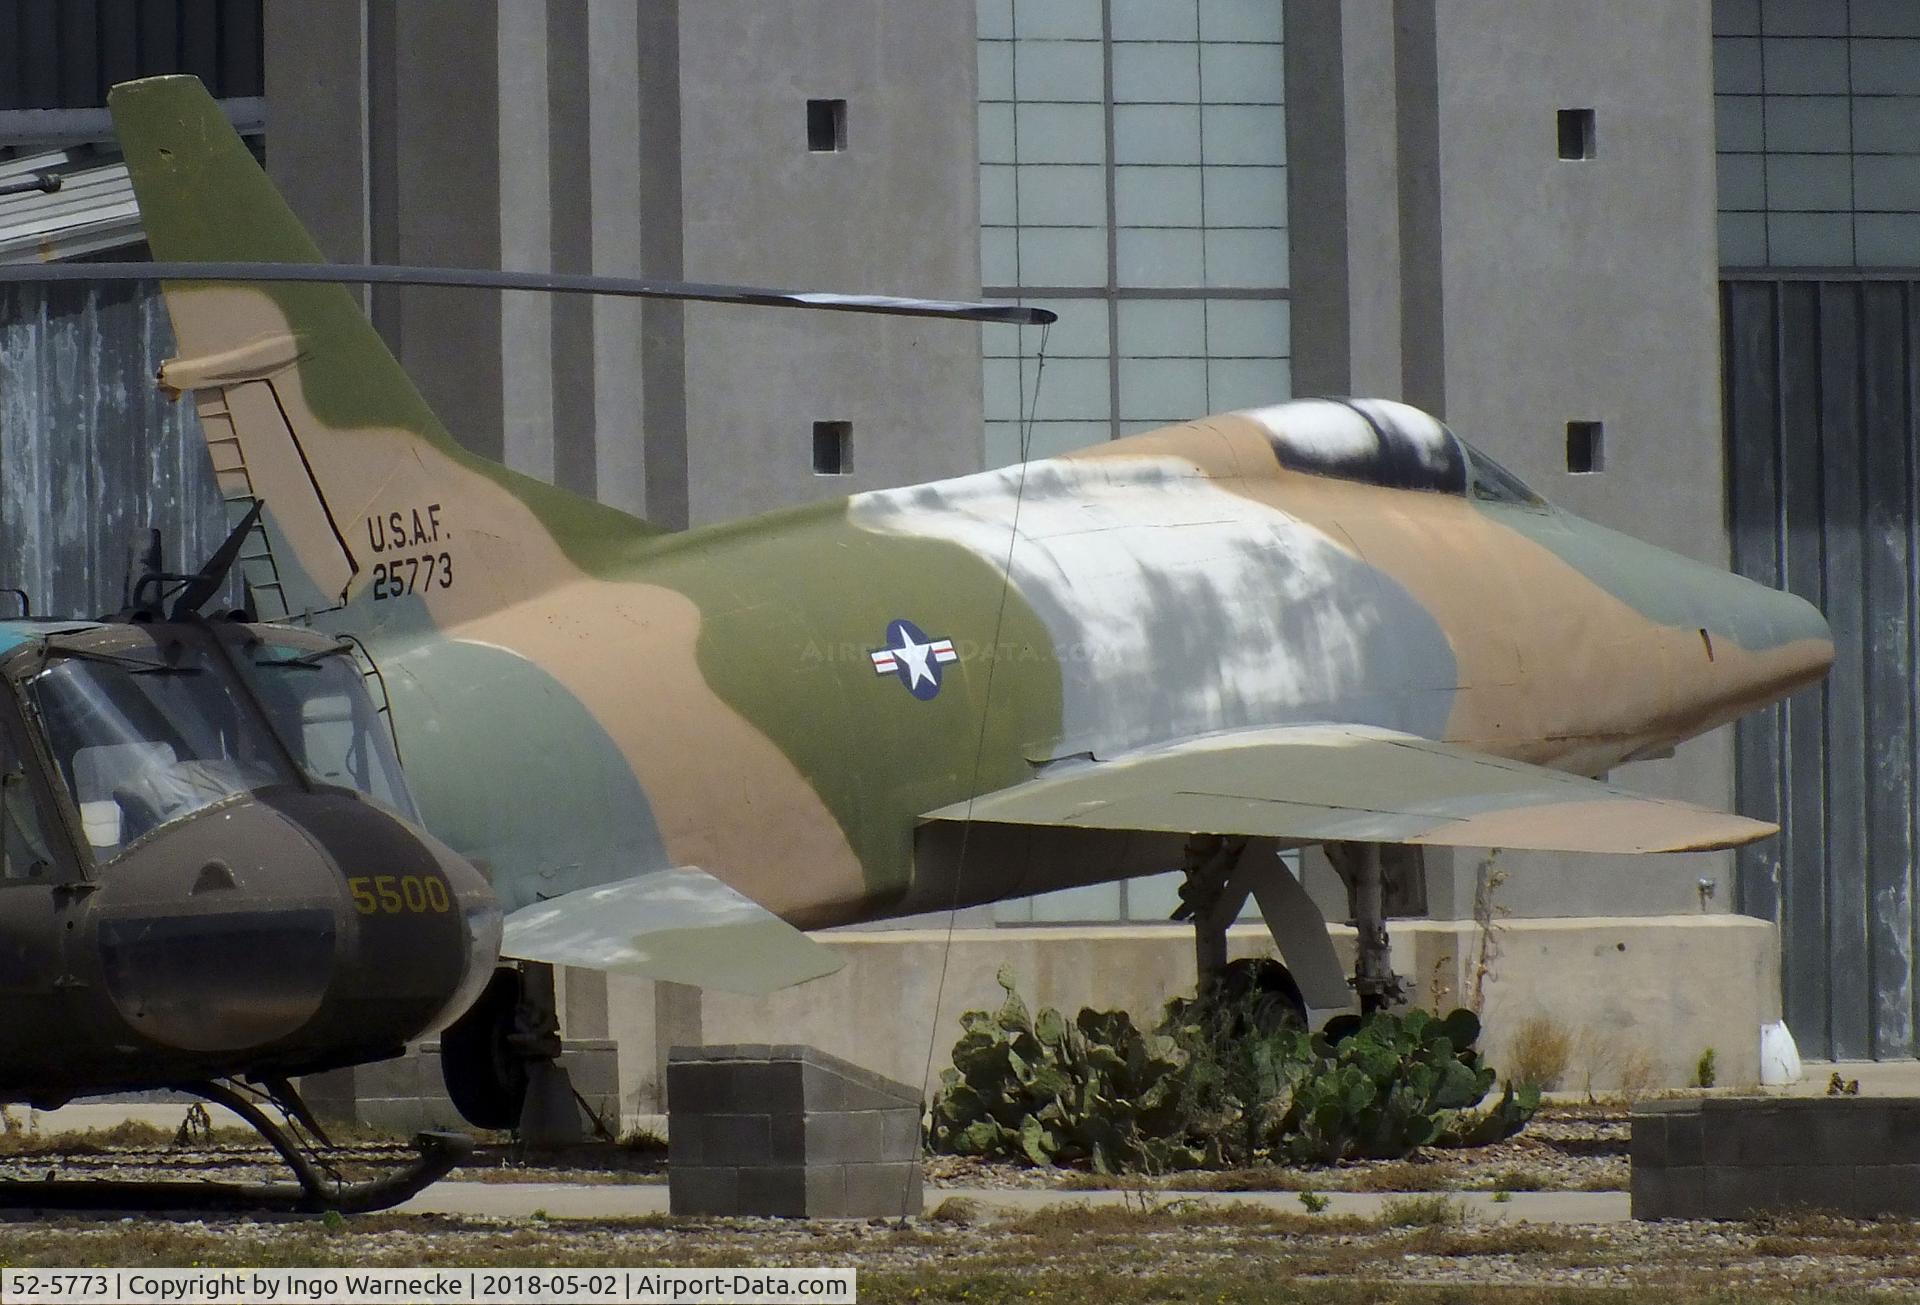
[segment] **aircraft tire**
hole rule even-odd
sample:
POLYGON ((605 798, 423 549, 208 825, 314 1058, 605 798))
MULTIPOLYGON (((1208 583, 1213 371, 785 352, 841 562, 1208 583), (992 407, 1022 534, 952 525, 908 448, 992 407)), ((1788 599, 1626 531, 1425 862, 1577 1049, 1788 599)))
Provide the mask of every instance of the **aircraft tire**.
POLYGON ((473 1006, 441 1035, 442 1074, 450 1098, 466 1122, 480 1128, 508 1131, 519 1127, 528 1085, 525 1061, 508 1046, 524 981, 518 969, 499 967, 473 1006))

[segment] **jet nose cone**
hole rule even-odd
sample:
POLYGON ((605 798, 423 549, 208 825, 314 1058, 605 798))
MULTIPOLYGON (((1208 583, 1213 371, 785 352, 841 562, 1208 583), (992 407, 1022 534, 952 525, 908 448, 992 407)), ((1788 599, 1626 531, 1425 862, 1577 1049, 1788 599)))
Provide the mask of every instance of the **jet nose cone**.
POLYGON ((1823 614, 1811 602, 1792 593, 1777 591, 1770 593, 1770 613, 1778 646, 1789 664, 1789 688, 1819 680, 1833 664, 1835 652, 1831 629, 1823 614))

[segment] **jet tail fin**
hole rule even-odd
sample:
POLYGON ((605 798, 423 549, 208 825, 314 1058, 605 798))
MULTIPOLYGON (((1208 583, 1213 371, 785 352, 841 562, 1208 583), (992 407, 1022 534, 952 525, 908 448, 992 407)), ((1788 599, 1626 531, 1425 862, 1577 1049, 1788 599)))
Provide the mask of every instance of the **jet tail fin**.
MULTIPOLYGON (((194 394, 221 488, 236 523, 257 499, 266 505, 260 528, 242 555, 242 572, 264 618, 295 617, 360 601, 423 602, 439 623, 503 605, 589 565, 591 556, 658 532, 635 518, 510 471, 462 449, 436 418, 345 286, 327 284, 164 282, 163 289, 180 352, 161 369, 162 386, 194 394)), ((171 75, 118 85, 108 97, 154 258, 163 261, 323 262, 316 245, 197 79, 171 75)))

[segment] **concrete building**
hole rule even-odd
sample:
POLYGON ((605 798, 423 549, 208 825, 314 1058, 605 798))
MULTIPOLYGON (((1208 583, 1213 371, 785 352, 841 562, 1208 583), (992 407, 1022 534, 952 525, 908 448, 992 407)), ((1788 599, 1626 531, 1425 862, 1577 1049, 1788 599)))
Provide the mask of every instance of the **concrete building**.
MULTIPOLYGON (((1789 837, 1742 854, 1633 859, 1429 854, 1429 916, 1395 938, 1422 993, 1454 1002, 1478 988, 1497 1024, 1543 1013, 1679 1083, 1712 1044, 1728 1080, 1752 1073, 1760 1023, 1779 1016, 1782 954, 1790 1024, 1812 1054, 1914 1055, 1914 842, 1912 386, 1843 412, 1841 381, 1904 367, 1919 200, 1910 173, 1920 111, 1920 25, 1897 0, 1617 0, 1587 7, 1500 0, 554 0, 546 4, 436 0, 267 0, 259 26, 267 164, 330 256, 1026 299, 1061 312, 1044 343, 1039 330, 783 316, 758 310, 420 290, 374 292, 373 317, 452 429, 477 451, 675 527, 1042 455, 1203 413, 1321 392, 1384 395, 1426 406, 1567 508, 1669 548, 1792 586, 1836 611, 1842 662, 1832 689, 1614 776, 1623 784, 1783 818, 1789 837), (1896 423, 1894 478, 1873 478, 1859 455, 1873 422, 1896 423), (1861 561, 1863 500, 1891 543, 1861 561), (1882 498, 1837 494, 1847 474, 1882 498)), ((908 1079, 952 1041, 951 1012, 993 1000, 991 955, 1026 957, 1032 999, 1154 1004, 1191 978, 1185 931, 1164 925, 1177 880, 1162 876, 966 912, 946 983, 947 925, 848 939, 862 984, 836 980, 760 1005, 573 974, 564 987, 571 1032, 621 1038, 627 1110, 654 1109, 657 1064, 674 1040, 765 1041, 803 1025, 829 1050, 908 1079)), ((0 59, 0 144, 49 93, 0 59)), ((1324 860, 1308 853, 1299 868, 1333 919, 1346 909, 1324 860)), ((34 414, 7 410, 0 437, 27 440, 34 414)))

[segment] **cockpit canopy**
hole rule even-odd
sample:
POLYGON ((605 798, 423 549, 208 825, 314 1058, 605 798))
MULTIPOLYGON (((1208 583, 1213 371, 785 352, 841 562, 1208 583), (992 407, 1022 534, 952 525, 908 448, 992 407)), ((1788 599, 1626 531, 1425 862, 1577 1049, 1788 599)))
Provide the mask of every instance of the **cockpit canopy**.
POLYGON ((96 861, 110 861, 152 830, 238 794, 280 785, 316 784, 354 789, 411 819, 416 818, 385 723, 375 709, 349 645, 278 627, 209 626, 104 626, 52 636, 22 679, 26 706, 45 740, 96 861))
POLYGON ((1432 416, 1407 404, 1381 399, 1307 399, 1242 413, 1265 428, 1280 463, 1293 470, 1391 488, 1470 496, 1483 501, 1540 507, 1544 501, 1513 474, 1463 440, 1432 416))

